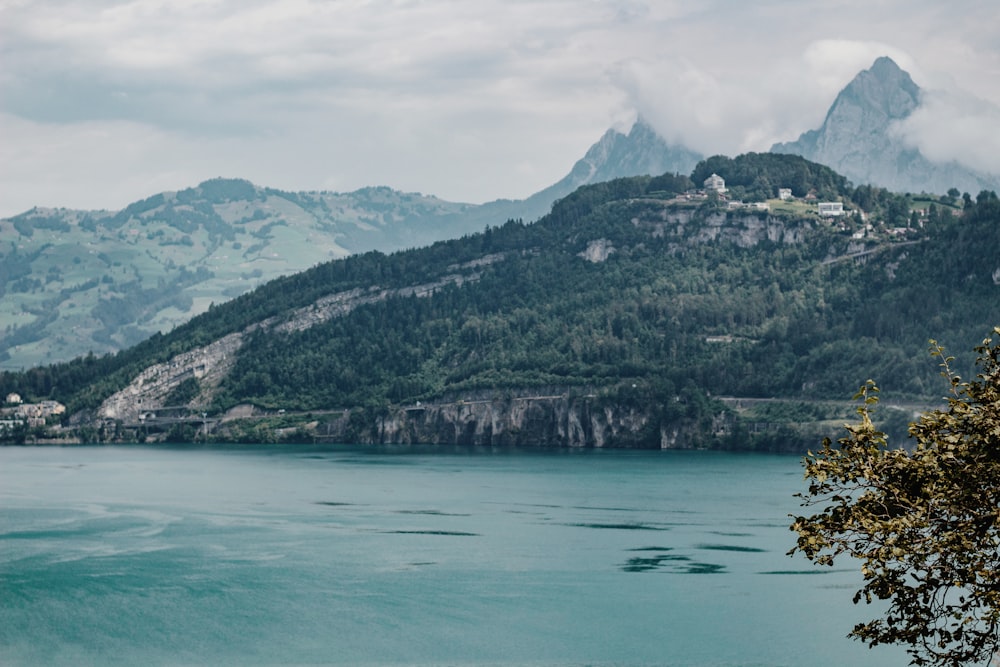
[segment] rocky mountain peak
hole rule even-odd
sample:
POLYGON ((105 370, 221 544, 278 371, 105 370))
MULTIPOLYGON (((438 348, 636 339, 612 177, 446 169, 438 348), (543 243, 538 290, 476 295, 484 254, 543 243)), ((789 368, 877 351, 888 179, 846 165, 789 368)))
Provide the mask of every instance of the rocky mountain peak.
POLYGON ((972 193, 993 187, 996 180, 955 163, 941 164, 931 162, 916 148, 906 144, 894 130, 895 125, 909 117, 920 105, 921 91, 911 77, 889 57, 879 57, 870 68, 859 73, 837 96, 819 129, 805 132, 796 141, 772 145, 771 152, 796 154, 833 168, 856 184, 875 184, 895 191, 943 193, 953 186, 972 193))
POLYGON ((831 110, 831 114, 842 111, 844 106, 854 106, 869 114, 880 114, 883 118, 883 122, 906 118, 916 109, 919 103, 920 90, 908 73, 898 67, 894 61, 887 57, 879 57, 869 69, 861 72, 841 91, 831 110))
POLYGON ((688 174, 703 156, 680 145, 670 145, 640 116, 626 135, 616 129, 609 129, 574 166, 567 178, 571 180, 573 189, 585 184, 638 175, 659 175, 667 172, 688 174))
POLYGON ((507 213, 508 217, 522 217, 526 219, 535 219, 548 212, 554 201, 568 195, 581 186, 625 177, 671 173, 689 174, 703 156, 681 145, 670 145, 640 116, 626 134, 613 128, 606 131, 574 165, 569 173, 558 182, 518 203, 519 209, 507 213))

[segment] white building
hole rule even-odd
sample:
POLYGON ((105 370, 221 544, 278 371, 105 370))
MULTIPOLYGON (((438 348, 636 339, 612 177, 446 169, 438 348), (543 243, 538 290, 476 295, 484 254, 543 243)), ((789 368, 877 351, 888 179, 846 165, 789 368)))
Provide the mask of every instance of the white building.
POLYGON ((838 217, 844 215, 843 202, 818 202, 818 211, 820 216, 827 217, 838 217))
POLYGON ((714 190, 719 193, 726 193, 726 187, 724 179, 720 176, 714 173, 703 182, 703 186, 705 190, 714 190))
POLYGON ((783 201, 792 199, 792 192, 790 188, 778 188, 778 198, 783 201))

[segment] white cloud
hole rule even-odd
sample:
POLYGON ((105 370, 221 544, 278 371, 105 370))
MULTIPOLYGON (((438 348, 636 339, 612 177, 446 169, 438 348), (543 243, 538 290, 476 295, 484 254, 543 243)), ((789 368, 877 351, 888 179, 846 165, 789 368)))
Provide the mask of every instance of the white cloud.
POLYGON ((879 41, 860 41, 845 39, 823 39, 810 43, 803 55, 804 74, 816 85, 817 90, 831 96, 837 92, 860 71, 871 66, 878 57, 887 56, 894 60, 902 69, 919 79, 916 62, 909 54, 900 49, 879 41))
POLYGON ((869 67, 878 56, 888 55, 901 64, 914 62, 905 52, 881 43, 823 39, 810 43, 802 53, 776 60, 763 69, 756 63, 705 61, 668 57, 653 61, 636 59, 620 64, 611 77, 642 115, 647 118, 668 141, 686 145, 707 155, 768 150, 775 142, 793 140, 803 131, 818 127, 835 96, 858 72, 869 67))
POLYGON ((211 165, 211 154, 222 146, 182 140, 154 127, 138 123, 95 121, 63 125, 32 122, 7 114, 0 114, 0 135, 17 139, 4 143, 5 160, 0 161, 0 181, 4 194, 5 215, 20 212, 33 206, 96 209, 118 209, 135 200, 161 191, 182 189, 219 173, 215 171, 222 164, 211 165))
POLYGON ((895 128, 907 143, 917 148, 930 160, 940 162, 956 161, 985 173, 1000 175, 1000 108, 973 96, 958 91, 928 90, 923 92, 921 103, 917 110, 895 128))

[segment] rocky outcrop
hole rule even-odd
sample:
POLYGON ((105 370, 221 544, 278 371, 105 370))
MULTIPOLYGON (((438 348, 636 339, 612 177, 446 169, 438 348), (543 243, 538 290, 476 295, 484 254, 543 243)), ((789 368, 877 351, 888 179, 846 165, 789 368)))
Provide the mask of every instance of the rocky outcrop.
POLYGON ((449 402, 393 408, 378 412, 356 412, 319 424, 317 431, 323 439, 335 442, 356 442, 364 444, 422 444, 480 446, 674 449, 707 446, 713 437, 726 430, 730 416, 721 408, 710 433, 693 421, 680 420, 661 425, 656 415, 648 411, 607 400, 593 394, 574 395, 568 392, 546 395, 523 391, 519 396, 507 391, 502 395, 486 396, 449 402))
POLYGON ((137 375, 127 386, 104 401, 96 413, 99 418, 135 424, 146 414, 168 407, 181 407, 196 410, 211 403, 215 389, 232 368, 246 334, 261 328, 285 333, 304 330, 334 318, 344 316, 359 306, 384 300, 391 297, 426 297, 447 285, 460 285, 466 282, 478 280, 480 274, 474 269, 503 260, 504 254, 493 254, 459 266, 450 267, 453 272, 435 281, 394 289, 373 288, 348 290, 330 295, 280 318, 271 318, 239 332, 228 335, 212 343, 178 355, 166 362, 150 366, 137 375), (173 391, 189 378, 193 378, 198 382, 199 394, 185 406, 168 406, 167 401, 173 391))
POLYGON ((606 261, 611 254, 616 251, 613 245, 608 239, 602 238, 591 241, 586 249, 577 255, 590 262, 595 263, 600 263, 606 261))
POLYGON ((235 362, 243 337, 241 333, 234 333, 203 347, 176 356, 168 362, 153 365, 140 372, 126 388, 114 394, 103 402, 98 411, 98 416, 104 419, 118 420, 128 423, 135 423, 146 413, 164 408, 166 400, 173 390, 189 378, 194 378, 204 388, 217 386, 218 382, 224 377, 235 362))
MULTIPOLYGON (((791 245, 802 243, 815 225, 814 221, 804 218, 790 218, 763 213, 731 212, 718 211, 706 214, 696 209, 679 207, 667 204, 660 209, 632 219, 634 225, 648 229, 653 237, 673 239, 685 245, 699 245, 718 242, 734 244, 743 248, 753 247, 763 242, 791 245)), ((591 241, 592 248, 603 240, 591 241)))
POLYGON ((698 231, 692 238, 693 243, 702 244, 716 242, 731 243, 743 248, 749 248, 766 241, 782 244, 793 245, 803 242, 807 231, 813 227, 808 220, 790 220, 769 215, 762 216, 750 215, 729 215, 718 213, 706 218, 698 231))

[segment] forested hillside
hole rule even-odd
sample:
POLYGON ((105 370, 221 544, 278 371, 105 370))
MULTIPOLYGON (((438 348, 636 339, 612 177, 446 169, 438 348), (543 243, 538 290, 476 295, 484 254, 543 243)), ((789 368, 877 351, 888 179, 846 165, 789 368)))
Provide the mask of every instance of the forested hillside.
MULTIPOLYGON (((762 210, 732 208, 715 196, 676 196, 691 185, 686 176, 634 177, 585 187, 555 204, 552 213, 533 225, 515 220, 460 239, 389 255, 374 252, 338 260, 268 284, 118 355, 87 359, 0 376, 0 394, 15 391, 32 400, 62 400, 81 425, 96 415, 128 422, 129 409, 107 407, 113 394, 118 406, 139 400, 146 409, 181 406, 207 419, 246 404, 275 415, 364 408, 352 421, 357 439, 376 438, 373 423, 400 407, 486 397, 531 395, 586 396, 597 402, 586 409, 632 410, 643 432, 619 441, 634 446, 660 446, 671 423, 697 424, 701 446, 737 446, 750 439, 751 422, 781 422, 765 409, 725 419, 715 397, 780 398, 822 420, 821 400, 847 400, 866 379, 875 378, 889 400, 933 401, 942 393, 937 365, 926 353, 928 338, 940 340, 969 368, 970 350, 1000 319, 1000 200, 985 191, 954 216, 951 201, 898 215, 910 231, 884 224, 901 197, 869 188, 854 188, 828 170, 796 157, 752 156, 710 159, 694 170, 727 173, 747 192, 788 187, 844 202, 848 217, 826 220, 801 208, 762 210), (153 364, 169 362, 230 335, 231 344, 214 374, 202 363, 155 395, 142 393, 133 380, 153 364), (858 199, 870 207, 867 224, 861 224, 858 199), (743 184, 737 174, 754 164, 753 177, 743 184)), ((314 419, 294 432, 301 438, 324 427, 314 419)), ((213 437, 236 437, 232 424, 213 437)))

